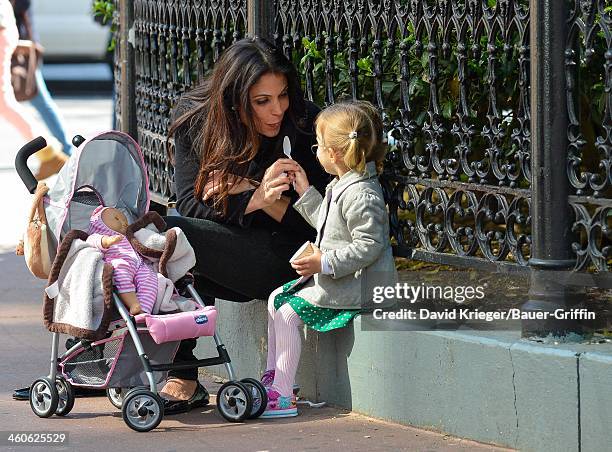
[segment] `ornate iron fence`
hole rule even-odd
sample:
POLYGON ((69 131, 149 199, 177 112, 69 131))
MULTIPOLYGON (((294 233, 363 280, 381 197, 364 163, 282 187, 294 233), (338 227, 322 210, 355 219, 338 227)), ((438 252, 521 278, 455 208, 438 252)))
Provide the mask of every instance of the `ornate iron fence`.
POLYGON ((145 153, 156 201, 165 202, 172 197, 172 168, 166 157, 165 146, 170 110, 180 94, 208 72, 224 48, 249 32, 270 36, 299 69, 307 96, 322 106, 343 97, 366 98, 381 110, 391 146, 382 180, 386 193, 396 255, 434 262, 520 271, 538 268, 588 270, 609 275, 612 258, 612 8, 603 0, 273 0, 137 0, 123 3, 123 24, 132 24, 132 34, 125 25, 121 36, 119 80, 134 88, 119 86, 123 128, 137 137, 145 153))
POLYGON ((572 1, 568 21, 568 31, 565 44, 565 63, 567 87, 568 141, 567 170, 571 191, 569 198, 574 213, 573 228, 576 238, 572 245, 576 256, 576 269, 587 269, 590 265, 599 271, 610 271, 612 254, 612 53, 612 5, 604 1, 572 1))
MULTIPOLYGON (((246 0, 194 0, 188 1, 166 0, 162 1, 137 0, 123 3, 125 14, 132 28, 125 27, 119 32, 118 62, 125 56, 125 66, 133 65, 133 76, 130 83, 133 93, 128 93, 129 89, 120 90, 122 97, 129 96, 129 101, 134 107, 133 112, 128 113, 127 108, 122 116, 121 127, 137 138, 144 152, 149 171, 151 193, 154 201, 165 205, 173 196, 173 168, 167 158, 166 141, 172 107, 182 93, 208 72, 224 48, 244 36, 246 29, 246 0)), ((120 67, 116 79, 123 80, 120 67)))
POLYGON ((527 1, 501 2, 443 2, 309 2, 279 1, 277 11, 277 39, 287 54, 297 53, 301 58, 308 95, 312 99, 332 103, 340 94, 372 100, 384 114, 385 124, 397 143, 388 156, 384 180, 387 191, 392 229, 398 254, 422 259, 471 265, 491 262, 510 268, 526 265, 530 252, 530 154, 528 78, 529 74, 529 10, 527 1), (316 92, 315 86, 325 86, 324 94, 316 92), (304 45, 311 42, 311 46, 304 54, 304 45))

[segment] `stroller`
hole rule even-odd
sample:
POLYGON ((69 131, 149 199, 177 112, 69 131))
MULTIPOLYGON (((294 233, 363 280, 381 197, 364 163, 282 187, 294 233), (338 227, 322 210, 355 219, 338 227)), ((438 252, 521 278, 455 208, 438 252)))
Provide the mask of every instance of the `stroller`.
MULTIPOLYGON (((199 309, 168 315, 179 317, 183 323, 188 316, 197 323, 209 323, 209 327, 203 335, 212 336, 215 342, 218 356, 190 362, 172 363, 180 340, 175 339, 158 344, 141 316, 132 317, 119 298, 116 291, 112 289, 112 301, 108 304, 113 314, 102 336, 93 340, 81 338, 68 339, 65 353, 58 355, 60 332, 52 332, 50 374, 35 380, 30 389, 30 406, 38 417, 65 416, 70 412, 75 402, 74 386, 105 389, 110 402, 121 411, 125 423, 134 430, 143 432, 157 428, 163 417, 165 404, 157 392, 157 384, 164 380, 168 370, 195 368, 224 364, 230 379, 217 391, 217 410, 227 421, 236 422, 259 417, 266 408, 267 400, 265 388, 257 379, 248 378, 238 381, 227 352, 214 327, 216 312, 214 307, 206 306, 194 288, 192 276, 188 273, 175 284, 181 295, 188 296, 199 305, 199 309)), ((93 210, 100 205, 120 208, 131 222, 143 216, 149 208, 148 176, 142 153, 137 143, 128 135, 114 131, 102 133, 87 140, 78 135, 72 140, 77 149, 59 173, 57 181, 45 196, 43 202, 48 225, 48 238, 50 250, 54 257, 67 235, 85 235, 93 210)), ((28 157, 46 146, 45 140, 40 136, 28 143, 19 150, 15 161, 17 172, 31 194, 36 190, 37 182, 26 164, 28 157)), ((165 315, 148 316, 164 322, 165 315)))

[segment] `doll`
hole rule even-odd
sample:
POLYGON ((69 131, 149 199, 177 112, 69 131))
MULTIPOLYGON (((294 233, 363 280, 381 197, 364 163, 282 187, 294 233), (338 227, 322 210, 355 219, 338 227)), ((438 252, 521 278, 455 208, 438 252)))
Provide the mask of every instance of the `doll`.
POLYGON ((102 251, 104 255, 104 261, 112 265, 113 269, 113 282, 119 294, 120 299, 128 309, 132 316, 144 312, 151 313, 156 300, 158 288, 158 277, 134 249, 125 236, 128 223, 126 216, 118 209, 101 206, 94 210, 90 220, 89 235, 88 242, 102 251))

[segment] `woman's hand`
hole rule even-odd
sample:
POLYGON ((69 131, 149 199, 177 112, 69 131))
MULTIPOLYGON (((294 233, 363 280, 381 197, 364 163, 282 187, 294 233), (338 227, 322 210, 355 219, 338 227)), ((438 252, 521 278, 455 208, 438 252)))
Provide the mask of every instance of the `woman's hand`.
POLYGON ((266 183, 262 182, 259 187, 255 191, 253 197, 257 199, 259 208, 263 209, 264 208, 270 206, 280 199, 281 199, 282 193, 290 188, 291 179, 286 175, 282 174, 274 179, 269 179, 266 183))
POLYGON ((289 177, 289 182, 293 181, 292 175, 300 169, 300 165, 292 159, 287 158, 279 159, 274 163, 266 170, 262 179, 261 184, 264 185, 265 183, 278 178, 280 176, 285 177, 289 177))
MULTIPOLYGON (((254 189, 255 187, 248 179, 242 178, 242 179, 237 176, 230 175, 228 182, 228 194, 232 195, 237 194, 254 189)), ((220 183, 218 175, 219 171, 215 170, 209 175, 209 181, 205 184, 203 199, 205 201, 219 192, 220 188, 220 183)))
POLYGON ((319 248, 312 244, 311 245, 313 252, 311 255, 296 260, 291 263, 292 269, 293 267, 300 276, 310 276, 317 273, 321 273, 321 259, 322 253, 319 248))
POLYGON ((307 191, 310 186, 307 176, 305 172, 302 167, 298 165, 299 169, 293 173, 293 180, 294 188, 299 195, 299 197, 303 195, 305 191, 307 191))
POLYGON ((294 160, 286 159, 279 159, 268 168, 265 172, 260 185, 254 194, 259 200, 261 204, 261 208, 272 205, 275 202, 280 199, 283 192, 289 190, 292 179, 289 175, 293 173, 299 169, 299 166, 294 160))

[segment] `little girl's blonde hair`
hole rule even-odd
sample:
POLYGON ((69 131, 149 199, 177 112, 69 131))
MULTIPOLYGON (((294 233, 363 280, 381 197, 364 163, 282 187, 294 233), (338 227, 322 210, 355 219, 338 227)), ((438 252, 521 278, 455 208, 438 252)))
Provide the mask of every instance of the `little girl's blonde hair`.
POLYGON ((347 167, 361 173, 365 173, 366 162, 375 161, 378 173, 382 172, 383 161, 386 149, 383 143, 383 124, 377 109, 368 101, 344 101, 336 103, 325 109, 316 117, 316 130, 323 140, 323 146, 331 148, 342 156, 347 167))

